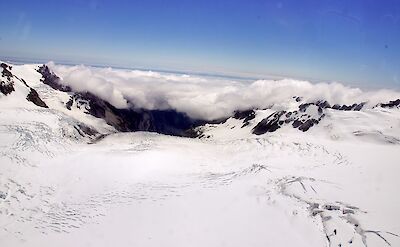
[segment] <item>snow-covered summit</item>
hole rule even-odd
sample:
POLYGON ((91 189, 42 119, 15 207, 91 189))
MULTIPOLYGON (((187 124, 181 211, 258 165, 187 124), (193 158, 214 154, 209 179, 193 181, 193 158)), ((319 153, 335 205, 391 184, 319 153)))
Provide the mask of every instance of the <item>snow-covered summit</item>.
MULTIPOLYGON (((262 109, 252 108, 245 110, 236 109, 231 116, 212 120, 190 117, 188 113, 178 111, 172 108, 160 109, 149 109, 137 107, 134 102, 127 101, 128 107, 120 108, 107 101, 102 97, 97 95, 96 90, 93 92, 89 91, 75 90, 63 79, 52 71, 48 65, 16 65, 13 72, 12 66, 2 63, 2 77, 1 88, 3 97, 12 98, 24 97, 36 105, 42 107, 50 107, 50 109, 58 110, 73 117, 77 114, 82 118, 84 124, 88 124, 87 119, 94 119, 90 116, 100 119, 95 122, 104 122, 117 131, 129 132, 134 131, 149 131, 164 134, 193 137, 199 137, 209 136, 209 130, 206 125, 223 128, 226 122, 237 121, 241 128, 249 130, 245 133, 259 135, 276 131, 286 126, 305 132, 318 125, 323 121, 325 125, 331 124, 336 115, 343 115, 342 111, 352 111, 345 115, 354 116, 354 121, 358 121, 359 111, 363 112, 362 116, 372 117, 387 109, 398 109, 400 105, 400 99, 387 99, 387 101, 372 105, 367 102, 354 102, 350 104, 330 104, 325 98, 312 101, 304 101, 302 96, 293 96, 262 109), (16 86, 18 92, 11 94, 14 90, 16 86), (27 80, 31 83, 32 87, 28 85, 27 80), (35 86, 40 92, 35 91, 35 86)), ((99 133, 103 132, 89 122, 89 126, 99 133)), ((393 110, 395 116, 397 111, 393 110)))

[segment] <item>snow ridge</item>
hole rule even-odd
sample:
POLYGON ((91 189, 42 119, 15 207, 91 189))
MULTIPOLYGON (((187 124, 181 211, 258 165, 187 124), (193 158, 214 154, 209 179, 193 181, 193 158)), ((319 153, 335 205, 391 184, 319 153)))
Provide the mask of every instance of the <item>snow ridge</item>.
POLYGON ((60 77, 42 65, 4 65, 1 78, 0 111, 0 246, 108 246, 112 243, 118 246, 253 246, 400 246, 398 179, 399 170, 400 120, 399 100, 388 99, 382 103, 373 105, 360 101, 331 105, 329 99, 311 99, 291 95, 286 101, 263 107, 234 109, 231 115, 217 121, 203 119, 194 121, 192 117, 176 111, 134 108, 119 108, 91 92, 81 92, 57 84, 60 77), (185 131, 191 131, 193 138, 186 138, 185 131), (3 93, 11 84, 13 89, 3 93))

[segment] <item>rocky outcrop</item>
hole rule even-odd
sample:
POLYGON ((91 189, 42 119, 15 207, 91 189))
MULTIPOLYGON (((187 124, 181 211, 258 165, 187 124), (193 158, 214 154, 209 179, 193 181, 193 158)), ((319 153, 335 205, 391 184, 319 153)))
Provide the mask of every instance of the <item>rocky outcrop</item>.
POLYGON ((275 112, 260 122, 253 128, 252 133, 258 135, 264 134, 268 132, 273 132, 285 125, 291 124, 293 128, 296 128, 304 132, 309 130, 312 127, 317 124, 325 117, 324 110, 326 108, 322 108, 325 104, 308 103, 300 105, 298 111, 279 111, 275 112))
POLYGON ((301 97, 297 96, 293 96, 293 100, 294 98, 296 102, 300 102, 304 99, 301 97))
MULTIPOLYGON (((364 106, 366 102, 351 104, 353 105, 340 105, 336 104, 332 106, 328 102, 324 100, 308 103, 299 104, 298 111, 279 111, 272 114, 260 122, 253 128, 252 133, 258 135, 260 135, 269 132, 273 132, 280 128, 281 126, 286 125, 291 123, 292 127, 300 130, 304 132, 308 131, 311 128, 319 123, 325 116, 325 110, 329 109, 345 111, 360 111, 364 106)), ((298 102, 302 100, 297 97, 293 98, 298 102)))
POLYGON ((280 128, 280 127, 283 123, 283 120, 281 123, 281 117, 287 112, 285 111, 279 111, 272 114, 260 122, 253 128, 252 133, 258 135, 264 134, 268 132, 273 132, 280 128))
POLYGON ((15 91, 14 87, 14 83, 12 79, 13 76, 10 70, 11 70, 11 66, 8 65, 4 63, 1 63, 2 72, 1 73, 0 88, 0 92, 5 95, 11 94, 14 90, 15 91))
POLYGON ((92 137, 94 137, 99 136, 99 132, 92 128, 88 126, 81 123, 78 124, 74 126, 74 127, 77 132, 83 137, 87 136, 92 137))
POLYGON ((1 63, 0 66, 3 70, 2 71, 2 77, 8 78, 7 79, 9 82, 13 76, 11 72, 12 66, 8 65, 4 63, 1 63))
POLYGON ((15 91, 14 87, 14 83, 12 82, 10 82, 0 81, 0 92, 5 95, 7 95, 13 92, 14 91, 15 91))
POLYGON ((255 118, 255 111, 253 110, 247 110, 243 111, 235 111, 233 117, 234 118, 239 120, 243 120, 243 123, 242 128, 248 125, 249 125, 249 121, 255 118))
POLYGON ((42 79, 41 80, 44 84, 48 85, 54 89, 64 92, 70 92, 72 91, 70 87, 62 84, 60 78, 55 74, 51 71, 47 65, 42 65, 44 66, 39 67, 37 71, 42 75, 42 79))
POLYGON ((301 109, 310 105, 315 105, 322 109, 331 109, 345 111, 359 111, 364 107, 365 103, 366 102, 359 103, 355 103, 351 105, 342 105, 336 104, 332 106, 328 102, 324 100, 320 100, 315 102, 302 104, 298 107, 301 109))
POLYGON ((295 120, 292 125, 293 125, 294 128, 297 128, 302 131, 305 132, 315 125, 319 123, 320 119, 319 120, 315 119, 308 119, 304 121, 295 120))
POLYGON ((18 80, 29 89, 29 92, 26 98, 29 101, 40 107, 49 108, 46 104, 40 97, 36 90, 32 88, 28 85, 24 79, 18 77, 13 75, 11 71, 12 67, 4 63, 1 63, 1 68, 3 69, 2 74, 2 78, 6 78, 6 81, 1 80, 0 85, 0 91, 5 95, 7 95, 14 91, 15 91, 14 84, 14 79, 18 80))
POLYGON ((365 104, 365 102, 361 102, 363 103, 355 104, 357 103, 350 105, 340 105, 336 104, 332 106, 332 109, 336 110, 349 111, 360 111, 363 107, 365 104))
POLYGON ((396 108, 394 107, 400 108, 400 99, 396 99, 398 100, 389 101, 388 103, 381 103, 376 106, 376 107, 389 108, 396 108))
POLYGON ((302 113, 303 112, 311 105, 314 105, 318 107, 318 111, 321 112, 322 112, 322 109, 331 108, 331 105, 326 101, 324 101, 320 100, 322 101, 318 101, 311 103, 306 103, 299 105, 299 109, 302 113))
POLYGON ((40 107, 47 108, 49 108, 48 107, 44 101, 40 98, 37 92, 37 91, 32 88, 30 88, 30 91, 26 98, 29 102, 30 101, 36 105, 40 107))
POLYGON ((181 113, 174 110, 149 110, 129 108, 130 109, 119 109, 107 102, 88 92, 84 93, 75 93, 66 104, 66 106, 69 110, 74 105, 78 108, 84 107, 85 112, 95 117, 104 119, 108 124, 112 126, 117 130, 122 132, 141 131, 148 131, 171 135, 192 137, 193 133, 195 133, 190 130, 200 124, 200 121, 196 121, 187 116, 185 113, 181 113))

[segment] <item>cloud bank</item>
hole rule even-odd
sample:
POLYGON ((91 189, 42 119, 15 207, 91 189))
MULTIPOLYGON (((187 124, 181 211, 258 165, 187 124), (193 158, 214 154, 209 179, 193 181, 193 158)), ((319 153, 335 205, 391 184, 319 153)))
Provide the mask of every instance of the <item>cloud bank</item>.
POLYGON ((286 109, 293 104, 293 96, 301 96, 305 101, 326 100, 332 104, 349 104, 367 102, 369 106, 395 99, 400 98, 400 92, 389 90, 365 91, 338 83, 313 83, 293 79, 273 80, 258 80, 251 83, 218 78, 204 77, 189 75, 162 73, 147 71, 89 67, 81 65, 77 66, 71 66, 57 65, 51 62, 47 65, 62 79, 61 83, 68 85, 75 91, 83 92, 88 91, 109 102, 117 108, 123 108, 134 107, 152 110, 156 109, 161 110, 172 109, 187 113, 191 118, 211 120, 229 116, 236 110, 272 107, 276 109, 286 109))

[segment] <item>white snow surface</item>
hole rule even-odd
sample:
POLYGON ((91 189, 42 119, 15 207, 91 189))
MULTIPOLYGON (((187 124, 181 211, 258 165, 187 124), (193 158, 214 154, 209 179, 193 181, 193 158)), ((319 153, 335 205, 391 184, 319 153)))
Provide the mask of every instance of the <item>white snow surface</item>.
POLYGON ((12 72, 26 81, 28 85, 36 89, 49 108, 40 108, 25 100, 27 91, 19 81, 15 81, 16 91, 7 96, 0 95, 0 247, 30 246, 207 246, 250 246, 400 246, 400 199, 398 195, 400 167, 400 110, 377 108, 357 112, 328 110, 322 122, 305 133, 288 126, 260 136, 251 135, 251 129, 260 121, 272 113, 272 109, 258 110, 248 126, 242 128, 243 121, 231 118, 224 123, 203 126, 204 139, 193 139, 167 136, 153 133, 117 133, 103 121, 90 116, 78 109, 66 110, 64 105, 69 96, 42 84, 35 69, 38 65, 13 66, 12 72), (79 135, 73 126, 79 123, 92 127, 107 136, 99 140, 79 135))

